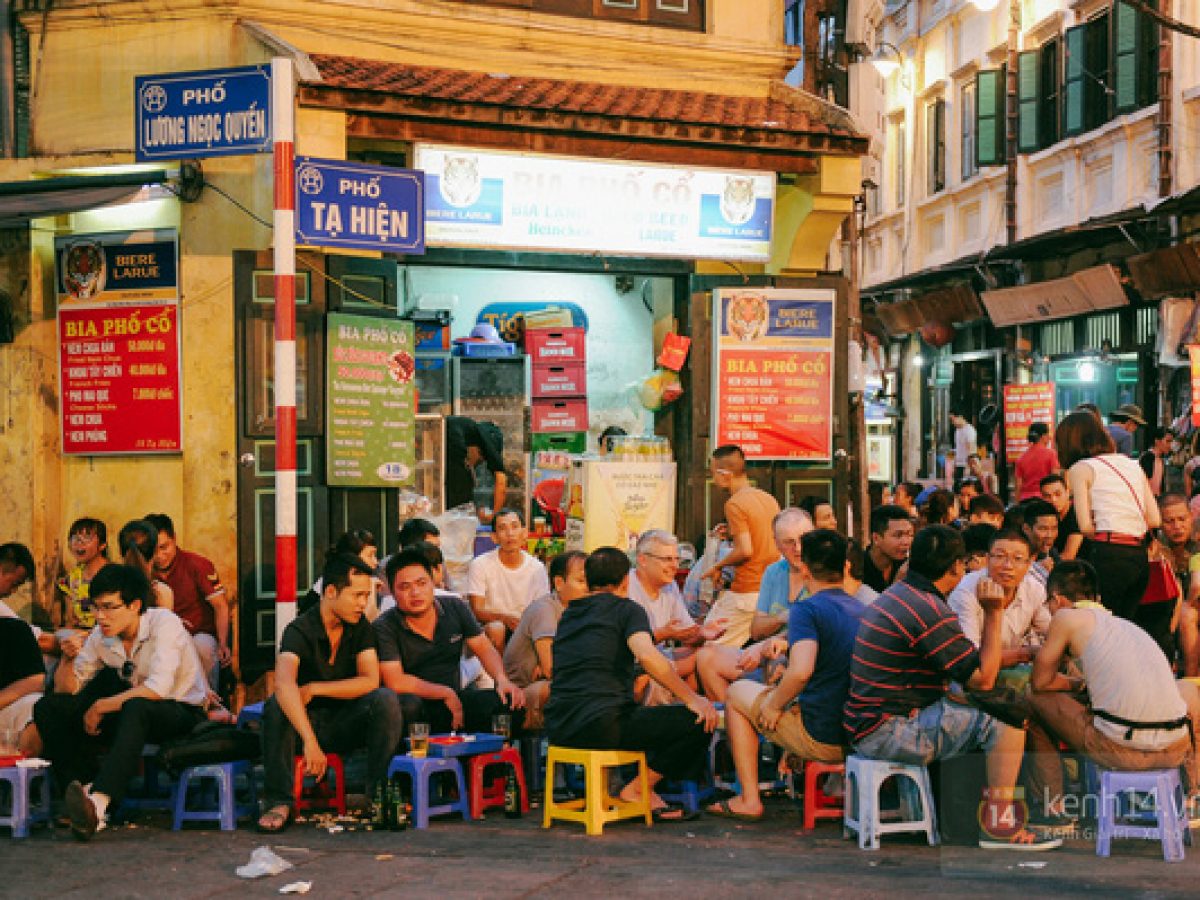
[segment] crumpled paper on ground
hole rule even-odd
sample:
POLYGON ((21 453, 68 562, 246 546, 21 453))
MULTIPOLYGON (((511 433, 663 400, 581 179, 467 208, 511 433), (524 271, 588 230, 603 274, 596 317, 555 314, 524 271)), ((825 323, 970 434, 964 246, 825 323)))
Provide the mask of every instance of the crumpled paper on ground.
POLYGON ((236 873, 240 878, 253 879, 269 875, 276 875, 293 867, 293 864, 279 856, 266 846, 260 846, 252 852, 248 864, 237 868, 236 873))
POLYGON ((312 885, 312 881, 297 881, 287 884, 279 889, 279 894, 307 894, 311 889, 312 885))

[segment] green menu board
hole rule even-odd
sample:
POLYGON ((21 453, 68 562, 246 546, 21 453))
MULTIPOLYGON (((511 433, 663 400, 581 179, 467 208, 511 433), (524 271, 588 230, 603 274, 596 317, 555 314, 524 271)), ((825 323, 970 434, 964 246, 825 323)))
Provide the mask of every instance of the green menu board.
POLYGON ((412 322, 330 313, 327 318, 327 481, 330 486, 353 487, 396 487, 413 484, 415 474, 415 388, 414 329, 412 322))

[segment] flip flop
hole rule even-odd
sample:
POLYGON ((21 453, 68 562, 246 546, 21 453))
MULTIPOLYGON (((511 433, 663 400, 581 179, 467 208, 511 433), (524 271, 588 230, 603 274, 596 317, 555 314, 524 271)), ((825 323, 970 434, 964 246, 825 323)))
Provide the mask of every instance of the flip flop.
POLYGON ((652 810, 653 820, 657 823, 672 823, 692 821, 699 817, 699 812, 687 808, 678 804, 667 804, 652 810))
POLYGON ((1061 847, 1063 843, 1062 838, 1044 836, 1033 830, 1024 827, 1010 838, 1006 839, 991 837, 981 837, 978 842, 978 846, 982 849, 995 850, 1009 850, 1031 852, 1052 850, 1061 847))
POLYGON ((289 827, 293 820, 294 814, 294 810, 289 807, 286 814, 278 825, 264 825, 262 820, 270 816, 278 819, 279 815, 278 811, 283 805, 266 810, 258 819, 255 826, 257 832, 267 834, 274 834, 281 833, 289 827))
POLYGON ((730 807, 729 800, 726 799, 706 808, 705 811, 710 815, 742 821, 751 822, 758 822, 763 818, 764 814, 753 814, 737 812, 730 807))

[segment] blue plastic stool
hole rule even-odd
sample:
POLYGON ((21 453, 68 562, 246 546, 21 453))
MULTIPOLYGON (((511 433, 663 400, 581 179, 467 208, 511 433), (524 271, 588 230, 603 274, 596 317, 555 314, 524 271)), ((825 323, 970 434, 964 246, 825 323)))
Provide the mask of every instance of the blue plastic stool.
POLYGON ((257 808, 257 796, 252 764, 248 760, 190 767, 181 773, 176 789, 174 811, 173 830, 180 831, 186 821, 218 821, 222 831, 235 831, 239 817, 255 815, 257 808), (208 808, 188 810, 187 806, 189 785, 205 781, 214 779, 217 784, 217 809, 208 808), (238 803, 236 797, 236 780, 239 775, 244 777, 248 788, 249 800, 244 803, 238 803))
POLYGON ((143 747, 142 756, 142 777, 140 789, 136 792, 129 792, 122 800, 120 809, 116 811, 116 818, 121 818, 127 813, 133 810, 173 810, 175 802, 174 788, 168 776, 160 770, 157 758, 160 746, 153 744, 148 744, 143 747))
POLYGON ((263 716, 264 702, 259 702, 252 704, 248 704, 242 707, 238 714, 236 723, 239 728, 244 728, 252 724, 260 724, 263 716))
POLYGON ((710 784, 702 784, 693 780, 677 782, 662 783, 655 789, 662 799, 668 803, 681 805, 690 813, 699 811, 701 805, 716 792, 716 788, 710 784))
POLYGON ((412 797, 413 821, 417 829, 427 829, 430 817, 460 812, 466 822, 471 820, 468 795, 459 758, 417 757, 399 755, 392 758, 388 771, 389 782, 396 774, 407 774, 412 784, 412 797), (430 786, 433 776, 439 773, 452 773, 456 782, 458 794, 457 800, 443 802, 432 806, 430 786))
POLYGON ((10 827, 14 838, 28 837, 30 825, 51 821, 50 769, 46 767, 34 768, 12 766, 0 769, 0 782, 7 782, 10 787, 11 798, 8 814, 0 813, 0 827, 10 827), (40 782, 36 793, 34 786, 40 782))
POLYGON ((1097 856, 1109 857, 1112 838, 1125 838, 1161 840, 1164 859, 1169 862, 1183 861, 1185 857, 1184 843, 1191 843, 1190 825, 1185 804, 1185 797, 1178 768, 1135 772, 1100 770, 1100 812, 1098 824, 1097 856), (1122 794, 1129 801, 1136 795, 1145 795, 1153 799, 1152 825, 1132 823, 1128 819, 1138 816, 1140 811, 1122 808, 1122 794))

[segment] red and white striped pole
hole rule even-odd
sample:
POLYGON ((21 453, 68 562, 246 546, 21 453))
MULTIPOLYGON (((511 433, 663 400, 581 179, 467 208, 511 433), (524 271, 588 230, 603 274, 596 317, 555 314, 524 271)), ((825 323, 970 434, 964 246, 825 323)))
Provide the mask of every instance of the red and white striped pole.
POLYGON ((278 646, 285 628, 295 618, 297 577, 296 372, 294 112, 294 74, 292 60, 274 57, 271 62, 271 103, 274 185, 273 231, 275 307, 274 397, 275 403, 275 540, 276 641, 278 646))

